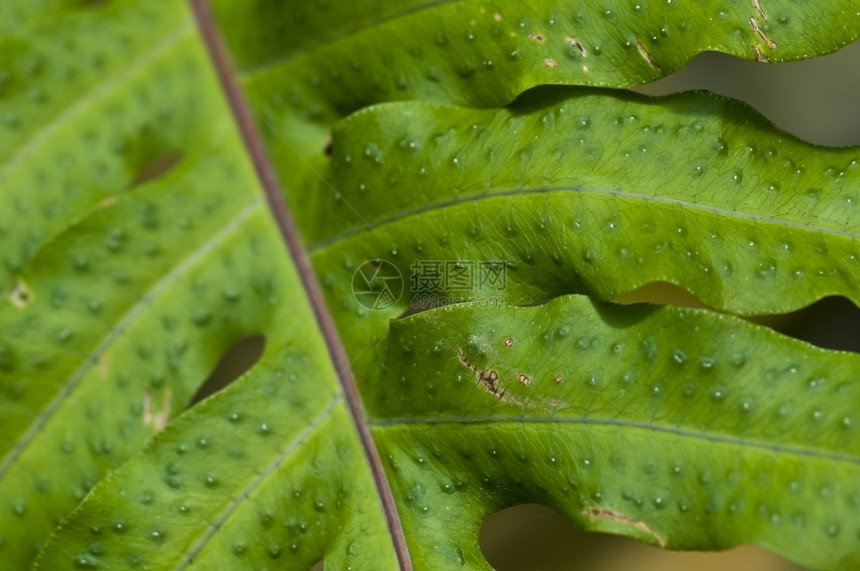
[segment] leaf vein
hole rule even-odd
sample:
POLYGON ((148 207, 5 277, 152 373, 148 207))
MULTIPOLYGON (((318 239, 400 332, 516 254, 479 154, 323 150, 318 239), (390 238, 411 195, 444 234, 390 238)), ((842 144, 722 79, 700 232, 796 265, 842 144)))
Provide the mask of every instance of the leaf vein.
POLYGON ((189 17, 184 23, 173 30, 168 34, 150 51, 133 63, 122 68, 122 71, 111 79, 100 83, 97 88, 86 93, 52 121, 45 125, 40 130, 12 155, 10 159, 0 167, 0 181, 4 180, 8 174, 55 134, 60 128, 71 121, 81 113, 96 103, 116 88, 122 85, 126 80, 150 66, 162 55, 171 49, 193 29, 192 21, 189 17))
POLYGON ((240 70, 239 75, 249 76, 264 72, 270 69, 286 64, 300 56, 335 42, 343 38, 356 35, 368 29, 393 21, 402 17, 438 6, 455 2, 461 0, 431 0, 422 4, 406 8, 389 15, 361 25, 349 31, 331 35, 318 41, 240 70))
POLYGON ((70 376, 44 410, 37 415, 26 431, 10 450, 0 465, 0 480, 2 480, 15 462, 29 445, 33 443, 39 433, 71 395, 86 375, 135 319, 151 305, 153 301, 184 274, 188 270, 212 251, 235 231, 254 213, 261 208, 264 199, 260 196, 254 199, 220 230, 184 259, 161 279, 130 308, 101 340, 93 351, 86 357, 80 367, 70 376))
POLYGON ((739 218, 757 222, 772 223, 792 228, 842 236, 855 240, 860 239, 860 232, 849 230, 843 230, 797 221, 782 219, 769 215, 749 213, 711 205, 697 203, 683 199, 638 193, 611 188, 583 185, 561 185, 530 188, 514 188, 456 197, 449 199, 398 212, 378 219, 363 226, 355 227, 333 236, 309 244, 308 249, 311 253, 323 249, 336 243, 360 234, 377 230, 382 226, 389 225, 410 217, 470 202, 477 202, 490 198, 569 192, 591 193, 677 206, 693 210, 698 210, 722 216, 739 218))
POLYGON ((194 559, 218 531, 224 523, 268 476, 274 472, 286 458, 305 442, 308 438, 319 426, 326 417, 330 415, 335 406, 343 399, 343 392, 339 391, 331 400, 323 411, 306 426, 304 430, 300 433, 283 448, 273 461, 268 464, 263 470, 256 475, 242 491, 233 498, 228 506, 208 528, 204 534, 192 548, 188 551, 178 569, 184 569, 193 563, 194 559))
POLYGON ((646 422, 618 419, 599 419, 583 417, 531 418, 516 416, 493 416, 484 418, 455 417, 435 418, 425 417, 376 419, 369 421, 372 426, 386 427, 397 426, 459 424, 468 425, 499 424, 503 423, 520 424, 572 424, 615 427, 646 430, 715 442, 761 449, 773 452, 791 454, 808 457, 860 465, 860 456, 812 449, 799 446, 771 443, 724 435, 706 433, 675 426, 663 426, 646 422))

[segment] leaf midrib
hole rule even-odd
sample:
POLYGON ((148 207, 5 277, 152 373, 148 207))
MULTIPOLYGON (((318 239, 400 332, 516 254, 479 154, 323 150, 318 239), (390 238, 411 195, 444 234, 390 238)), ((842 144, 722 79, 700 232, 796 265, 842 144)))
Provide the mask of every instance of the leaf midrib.
POLYGON ((285 200, 274 167, 270 161, 252 113, 241 90, 232 65, 206 0, 189 0, 203 40, 246 149, 266 198, 270 212, 297 273, 309 304, 338 378, 348 410, 370 471, 400 569, 404 571, 411 571, 413 567, 397 505, 380 456, 371 432, 350 363, 301 239, 285 200))
POLYGON ((860 240, 860 232, 837 229, 764 215, 759 215, 681 199, 633 192, 605 187, 586 185, 559 185, 525 188, 515 188, 495 190, 488 190, 479 194, 467 194, 405 210, 377 219, 364 226, 357 226, 338 234, 309 244, 308 250, 311 254, 358 235, 378 230, 382 227, 393 224, 408 218, 459 205, 500 197, 505 197, 568 192, 589 193, 663 204, 678 206, 688 210, 697 210, 728 218, 735 218, 757 222, 763 222, 791 228, 840 236, 855 240, 860 240))
POLYGON ((562 424, 608 426, 630 429, 647 430, 712 442, 729 444, 781 453, 798 455, 806 457, 860 465, 860 456, 823 451, 804 447, 769 443, 764 441, 703 432, 683 428, 679 426, 660 425, 660 424, 620 419, 605 419, 581 416, 544 418, 538 417, 508 416, 489 416, 480 418, 472 417, 411 417, 375 419, 368 420, 371 426, 384 428, 397 426, 434 425, 457 424, 474 426, 488 424, 496 426, 503 424, 527 425, 532 424, 562 424))

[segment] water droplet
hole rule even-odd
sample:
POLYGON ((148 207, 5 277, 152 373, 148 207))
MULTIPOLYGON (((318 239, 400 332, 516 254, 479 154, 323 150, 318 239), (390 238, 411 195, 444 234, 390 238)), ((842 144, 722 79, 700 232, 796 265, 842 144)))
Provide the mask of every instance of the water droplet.
POLYGON ((384 164, 384 156, 382 151, 376 144, 371 142, 366 147, 364 153, 365 157, 372 161, 377 166, 384 164))

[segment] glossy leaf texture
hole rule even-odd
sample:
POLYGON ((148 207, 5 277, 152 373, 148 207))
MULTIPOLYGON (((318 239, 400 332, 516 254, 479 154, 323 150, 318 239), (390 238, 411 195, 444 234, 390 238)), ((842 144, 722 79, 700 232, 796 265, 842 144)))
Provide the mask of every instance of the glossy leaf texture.
POLYGON ((606 304, 570 295, 537 307, 480 308, 463 306, 432 310, 393 323, 388 337, 366 360, 367 400, 377 441, 387 457, 414 555, 429 569, 456 568, 481 560, 475 539, 483 518, 500 509, 529 501, 552 506, 585 529, 622 533, 662 547, 681 549, 721 548, 754 541, 815 568, 853 568, 860 560, 857 548, 859 498, 857 428, 859 355, 827 353, 734 318, 705 311, 606 304))
MULTIPOLYGON (((857 486, 858 356, 813 348, 725 314, 783 313, 835 293, 860 304, 856 149, 821 149, 779 133, 746 106, 702 93, 650 99, 614 89, 643 83, 676 69, 705 48, 776 62, 827 53, 860 36, 860 15, 850 1, 558 3, 554 2, 233 2, 214 0, 213 7, 346 349, 399 512, 415 569, 487 568, 476 538, 485 516, 508 505, 536 501, 552 506, 584 528, 620 533, 672 549, 715 549, 755 541, 814 568, 851 568, 860 564, 860 490, 857 486), (412 279, 420 261, 503 268, 492 281, 441 285, 439 297, 474 299, 448 308, 415 302, 412 279), (383 310, 364 307, 352 292, 362 262, 383 258, 399 271, 404 292, 383 310), (614 305, 606 301, 654 280, 676 283, 717 311, 614 305)), ((331 568, 399 568, 380 495, 331 354, 332 347, 271 213, 248 154, 190 9, 183 2, 123 1, 100 3, 18 0, 0 5, 0 426, 0 556, 8 568, 237 568, 306 569, 321 559, 331 568), (252 334, 266 338, 262 358, 229 387, 191 406, 192 397, 229 347, 252 334)))
POLYGON ((422 100, 476 107, 505 106, 526 90, 542 84, 569 84, 620 88, 644 84, 677 70, 699 52, 712 49, 748 59, 795 60, 831 52, 860 36, 860 11, 851 0, 830 0, 813 4, 797 0, 723 2, 718 0, 596 2, 441 0, 327 2, 297 6, 285 11, 278 0, 258 0, 240 3, 229 0, 213 0, 244 85, 269 143, 269 152, 287 188, 300 189, 316 184, 307 163, 320 170, 320 155, 333 122, 368 105, 389 101, 422 100))
POLYGON ((440 298, 499 299, 522 305, 568 293, 585 293, 607 301, 655 280, 679 284, 707 305, 736 314, 782 313, 837 293, 860 304, 860 273, 857 148, 821 149, 771 131, 761 117, 739 102, 704 94, 686 94, 656 100, 627 93, 564 88, 545 88, 528 93, 510 107, 498 110, 478 110, 418 102, 383 104, 357 113, 334 127, 330 169, 299 202, 306 217, 309 247, 347 341, 358 347, 387 328, 387 320, 409 311, 421 292, 412 291, 422 271, 420 261, 467 260, 474 279, 438 289, 440 298), (353 273, 360 261, 379 258, 394 264, 407 282, 405 295, 387 311, 363 311, 360 301, 348 294, 353 273), (504 263, 504 285, 483 279, 481 263, 504 263))

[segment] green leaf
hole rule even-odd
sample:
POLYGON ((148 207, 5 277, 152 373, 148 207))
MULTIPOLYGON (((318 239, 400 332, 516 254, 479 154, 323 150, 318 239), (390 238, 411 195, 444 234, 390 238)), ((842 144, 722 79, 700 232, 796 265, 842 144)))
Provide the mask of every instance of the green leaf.
POLYGON ((246 93, 259 119, 268 149, 286 187, 297 190, 315 183, 314 170, 323 170, 320 155, 332 124, 352 112, 375 103, 406 100, 426 100, 478 107, 505 106, 525 90, 545 83, 617 87, 640 85, 672 73, 701 51, 714 50, 749 59, 788 61, 829 53, 860 36, 860 14, 849 0, 830 0, 812 7, 796 0, 760 2, 582 2, 572 5, 546 0, 537 2, 497 1, 490 4, 476 1, 335 2, 283 11, 271 0, 238 3, 220 0, 213 2, 230 42, 246 93))
MULTIPOLYGON (((737 102, 698 93, 655 99, 616 92, 558 88, 532 92, 506 109, 485 111, 414 102, 376 106, 346 119, 334 128, 331 165, 325 180, 295 193, 303 207, 305 234, 333 306, 343 305, 344 332, 351 326, 360 303, 348 295, 357 260, 387 258, 407 277, 414 259, 445 260, 498 260, 507 265, 504 298, 518 304, 574 292, 610 299, 656 280, 678 284, 712 307, 740 314, 777 313, 799 308, 827 295, 839 294, 860 303, 860 261, 856 246, 860 222, 857 212, 857 149, 820 149, 783 135, 771 134, 760 117, 737 102)), ((407 310, 412 300, 406 296, 388 312, 373 312, 364 318, 385 329, 385 320, 407 310)), ((477 278, 458 292, 462 297, 489 295, 477 278)), ((356 346, 362 346, 366 330, 357 335, 356 346)))
POLYGON ((651 100, 628 92, 544 83, 628 87, 669 73, 706 48, 777 62, 830 52, 860 35, 860 17, 848 2, 614 3, 573 7, 551 2, 324 2, 293 7, 268 0, 214 3, 238 76, 222 58, 203 2, 120 1, 13 1, 0 5, 0 433, 0 559, 7 568, 307 568, 322 559, 332 568, 487 568, 476 539, 485 516, 518 502, 545 502, 585 529, 617 532, 672 549, 718 549, 753 541, 815 568, 860 566, 857 472, 857 355, 818 349, 716 311, 615 305, 605 302, 655 280, 677 283, 719 312, 739 314, 787 312, 834 293, 859 303, 856 149, 820 149, 779 133, 742 104, 698 93, 651 100), (260 361, 227 388, 195 404, 193 396, 227 350, 252 334, 266 338, 260 361), (492 281, 442 285, 439 300, 416 299, 412 281, 422 261, 497 272, 492 281), (371 259, 370 297, 403 289, 373 310, 355 289, 371 259), (279 172, 301 239, 281 203, 271 169, 279 172), (264 135, 270 162, 258 146, 252 118, 264 135), (233 87, 239 81, 250 104, 250 117, 233 87), (457 307, 433 307, 459 297, 457 307))
POLYGON ((463 306, 429 311, 393 323, 387 340, 366 360, 366 401, 377 441, 387 457, 413 555, 431 569, 460 568, 461 559, 481 561, 475 538, 485 517, 501 508, 535 501, 554 507, 584 529, 623 533, 662 547, 677 549, 725 548, 752 540, 815 568, 850 568, 860 563, 856 540, 860 461, 856 436, 858 355, 828 353, 736 319, 704 311, 605 304, 576 296, 559 298, 541 306, 488 309, 463 306))
POLYGON ((484 106, 505 104, 529 87, 541 84, 571 83, 584 85, 626 87, 651 81, 680 68, 695 54, 711 49, 750 59, 789 61, 830 52, 855 39, 860 31, 860 14, 849 0, 829 0, 811 7, 795 0, 777 0, 758 2, 584 2, 571 5, 546 0, 524 3, 516 0, 476 1, 372 2, 365 0, 283 11, 271 0, 260 0, 237 5, 226 0, 214 1, 251 95, 274 107, 283 104, 314 119, 328 112, 387 100, 430 99, 484 106), (246 26, 229 26, 234 21, 248 22, 246 26), (264 89, 278 100, 262 97, 264 89))
MULTIPOLYGON (((82 504, 55 544, 39 559, 36 567, 50 569, 65 567, 72 558, 79 566, 163 568, 183 569, 191 565, 209 569, 266 565, 309 568, 326 554, 326 565, 386 568, 385 561, 396 562, 371 479, 325 348, 313 327, 296 327, 268 337, 265 355, 249 375, 185 413, 152 440, 146 451, 106 478, 82 504)), ((312 321, 306 309, 289 317, 281 312, 280 320, 312 321)), ((284 293, 302 298, 296 279, 284 293)))

